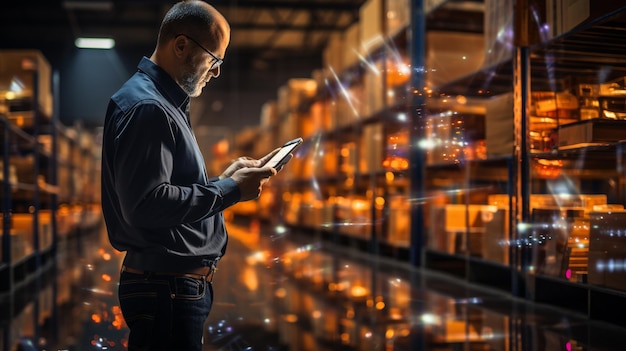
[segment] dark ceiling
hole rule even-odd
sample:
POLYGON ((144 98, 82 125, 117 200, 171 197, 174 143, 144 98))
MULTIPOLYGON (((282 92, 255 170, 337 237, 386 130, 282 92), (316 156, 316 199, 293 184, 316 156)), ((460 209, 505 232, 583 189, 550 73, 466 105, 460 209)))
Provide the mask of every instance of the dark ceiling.
MULTIPOLYGON (((38 2, 12 1, 3 4, 0 14, 0 48, 54 48, 64 48, 72 45, 77 36, 112 36, 118 48, 153 48, 161 19, 165 13, 175 1, 151 0, 78 0, 74 1, 42 1, 38 2)), ((209 2, 225 15, 232 27, 232 38, 228 55, 239 55, 251 58, 244 65, 261 68, 278 60, 308 57, 312 55, 319 56, 332 33, 342 31, 358 20, 359 10, 364 0, 214 0, 209 2)))
MULTIPOLYGON (((61 72, 60 103, 62 121, 69 124, 77 120, 96 126, 101 125, 108 98, 136 67, 141 56, 149 56, 154 49, 162 17, 177 0, 94 0, 54 1, 6 1, 0 10, 0 49, 39 49, 54 68, 61 72), (111 37, 117 42, 113 52, 82 52, 74 47, 74 41, 78 36, 111 37)), ((276 98, 277 89, 292 77, 310 77, 313 70, 323 67, 322 53, 331 35, 340 33, 359 20, 360 9, 365 0, 207 0, 226 16, 232 28, 231 39, 220 78, 212 81, 208 91, 195 105, 206 117, 202 118, 205 123, 225 125, 235 130, 247 125, 258 123, 259 112, 264 101, 276 98), (216 103, 224 108, 215 110, 216 103)))

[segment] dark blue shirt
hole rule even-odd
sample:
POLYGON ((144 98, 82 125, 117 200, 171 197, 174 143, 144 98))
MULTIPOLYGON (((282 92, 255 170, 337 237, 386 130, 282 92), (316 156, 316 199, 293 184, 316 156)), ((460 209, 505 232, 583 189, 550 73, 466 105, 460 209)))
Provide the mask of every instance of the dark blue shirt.
POLYGON ((102 154, 102 204, 104 217, 110 241, 113 247, 121 251, 127 251, 125 263, 134 268, 156 271, 179 271, 204 265, 210 260, 222 256, 228 241, 222 211, 240 200, 240 190, 231 178, 220 180, 207 177, 205 164, 189 122, 189 97, 167 73, 145 56, 139 63, 137 72, 110 98, 104 126, 102 154))

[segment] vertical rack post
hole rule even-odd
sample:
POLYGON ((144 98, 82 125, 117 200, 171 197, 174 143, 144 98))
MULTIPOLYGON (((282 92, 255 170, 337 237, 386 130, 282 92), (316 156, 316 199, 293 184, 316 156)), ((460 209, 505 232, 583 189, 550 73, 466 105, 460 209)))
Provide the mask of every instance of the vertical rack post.
POLYGON ((424 0, 411 0, 410 11, 409 53, 411 64, 411 77, 408 104, 410 120, 409 145, 410 205, 410 211, 411 215, 409 261, 413 266, 422 266, 422 254, 424 243, 424 190, 424 150, 419 147, 419 141, 423 136, 422 124, 424 100, 425 96, 423 91, 425 83, 424 74, 424 66, 425 52, 424 48, 425 26, 424 0))
POLYGON ((514 135, 515 139, 513 173, 515 181, 513 197, 514 202, 511 226, 513 237, 511 241, 521 243, 512 250, 512 259, 513 289, 512 293, 516 296, 527 297, 528 290, 519 284, 524 281, 525 271, 529 264, 531 252, 525 242, 527 235, 520 224, 529 223, 530 219, 530 167, 528 137, 528 115, 530 96, 530 59, 528 47, 517 47, 514 63, 515 82, 514 91, 515 98, 514 119, 514 135))
MULTIPOLYGON (((4 118, 0 118, 0 123, 2 123, 2 128, 3 134, 2 143, 3 177, 2 187, 3 185, 2 206, 2 264, 10 265, 12 260, 11 255, 11 243, 10 239, 11 217, 11 189, 9 157, 10 157, 9 149, 10 129, 10 123, 4 118)), ((10 287, 12 279, 9 279, 8 285, 10 287)), ((8 271, 12 271, 10 268, 8 271)))

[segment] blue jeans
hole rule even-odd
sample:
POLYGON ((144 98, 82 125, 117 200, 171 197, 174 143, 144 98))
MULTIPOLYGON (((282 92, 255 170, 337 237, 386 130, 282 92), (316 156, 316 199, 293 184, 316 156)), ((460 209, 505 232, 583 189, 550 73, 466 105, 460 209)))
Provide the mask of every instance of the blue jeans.
POLYGON ((198 351, 202 350, 204 324, 209 314, 212 305, 213 293, 211 283, 203 279, 196 279, 190 277, 147 275, 122 272, 118 292, 122 313, 130 331, 128 346, 128 351, 145 350, 175 350, 198 351))

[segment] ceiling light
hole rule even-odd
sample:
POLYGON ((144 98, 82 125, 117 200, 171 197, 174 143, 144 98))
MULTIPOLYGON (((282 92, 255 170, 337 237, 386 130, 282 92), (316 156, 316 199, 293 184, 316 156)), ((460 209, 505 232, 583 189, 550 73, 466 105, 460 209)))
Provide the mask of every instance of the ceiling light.
POLYGON ((79 48, 92 49, 112 49, 115 45, 115 40, 111 38, 90 38, 80 37, 75 40, 75 46, 79 48))
POLYGON ((63 7, 68 10, 78 10, 99 11, 111 11, 113 8, 113 2, 109 1, 63 1, 63 7))

